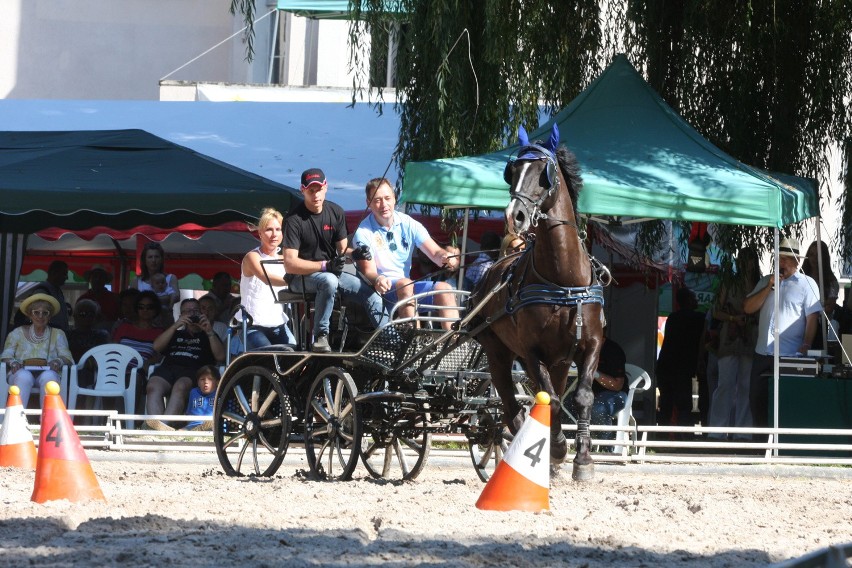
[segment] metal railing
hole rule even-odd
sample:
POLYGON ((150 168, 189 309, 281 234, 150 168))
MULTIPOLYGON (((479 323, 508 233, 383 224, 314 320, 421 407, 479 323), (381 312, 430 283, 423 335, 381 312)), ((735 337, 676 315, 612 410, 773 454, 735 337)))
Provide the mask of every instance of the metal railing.
MULTIPOLYGON (((646 426, 601 426, 591 425, 596 461, 633 463, 741 463, 819 465, 852 465, 852 429, 792 428, 751 428, 729 429, 702 427, 646 426), (726 441, 707 438, 712 433, 751 435, 752 441, 726 441), (602 432, 627 432, 623 440, 603 439, 602 432), (788 440, 792 437, 807 437, 807 441, 788 440)), ((125 428, 127 421, 132 420, 141 425, 147 419, 168 420, 180 429, 180 424, 198 421, 198 416, 187 416, 122 414, 116 411, 74 410, 68 412, 73 419, 96 423, 74 425, 82 444, 86 448, 126 451, 186 451, 209 452, 214 451, 212 431, 178 429, 170 431, 125 428)), ((441 451, 443 443, 458 450, 458 445, 466 445, 466 438, 461 434, 433 435, 434 451, 441 451)), ((32 431, 37 444, 39 431, 38 420, 40 410, 27 410, 32 431)), ((563 429, 572 441, 576 425, 563 425, 563 429)), ((0 408, 0 421, 5 412, 0 408)))

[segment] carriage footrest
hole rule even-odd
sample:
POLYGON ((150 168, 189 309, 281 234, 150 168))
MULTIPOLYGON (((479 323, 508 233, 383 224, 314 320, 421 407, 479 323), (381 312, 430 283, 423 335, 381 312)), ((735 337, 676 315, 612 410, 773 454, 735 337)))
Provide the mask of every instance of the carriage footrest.
POLYGON ((403 401, 408 397, 404 393, 392 391, 374 391, 376 392, 363 393, 355 396, 355 403, 368 402, 390 402, 403 401))

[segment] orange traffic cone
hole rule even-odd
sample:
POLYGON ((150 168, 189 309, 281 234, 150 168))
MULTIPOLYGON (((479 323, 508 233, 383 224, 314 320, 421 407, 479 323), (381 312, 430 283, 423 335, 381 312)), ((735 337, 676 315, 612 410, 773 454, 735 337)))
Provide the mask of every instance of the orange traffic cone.
POLYGON ((550 396, 544 392, 539 392, 536 396, 536 403, 489 480, 476 503, 477 508, 487 510, 510 511, 515 510, 536 512, 549 509, 550 462, 549 458, 550 440, 550 396))
POLYGON ((9 389, 9 395, 7 401, 5 414, 0 432, 0 466, 7 467, 17 467, 31 470, 36 468, 37 454, 32 435, 29 428, 20 396, 20 387, 12 385, 9 389))
POLYGON ((43 405, 40 437, 34 489, 31 500, 40 503, 47 501, 66 499, 70 501, 105 499, 70 418, 59 395, 60 387, 56 382, 50 381, 45 387, 46 394, 43 405))

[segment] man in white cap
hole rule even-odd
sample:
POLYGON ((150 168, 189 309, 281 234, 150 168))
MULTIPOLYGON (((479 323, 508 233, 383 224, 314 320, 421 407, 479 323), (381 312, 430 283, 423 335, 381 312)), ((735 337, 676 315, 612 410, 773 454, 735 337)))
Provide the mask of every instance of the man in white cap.
POLYGON ((750 403, 754 427, 765 427, 769 425, 769 378, 764 373, 773 369, 774 361, 774 323, 777 316, 779 332, 779 352, 781 356, 804 356, 810 348, 817 330, 818 320, 821 309, 816 281, 798 271, 801 258, 798 240, 785 238, 781 240, 779 248, 779 275, 770 274, 762 278, 744 301, 743 308, 748 315, 759 311, 758 337, 750 378, 750 403), (776 286, 780 286, 779 313, 775 314, 773 294, 776 286))

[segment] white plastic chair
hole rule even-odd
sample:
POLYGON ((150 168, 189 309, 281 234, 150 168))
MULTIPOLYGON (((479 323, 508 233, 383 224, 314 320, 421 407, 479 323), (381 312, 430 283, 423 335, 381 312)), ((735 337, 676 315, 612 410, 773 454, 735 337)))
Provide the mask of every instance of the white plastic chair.
POLYGON ((626 457, 629 449, 627 445, 619 445, 617 442, 622 442, 622 444, 628 439, 636 439, 636 434, 635 427, 636 423, 632 413, 632 408, 634 397, 636 390, 645 391, 649 389, 651 385, 651 379, 648 373, 638 366, 631 364, 626 364, 625 369, 629 386, 625 407, 616 414, 616 425, 621 428, 633 425, 634 429, 631 433, 623 429, 616 432, 616 443, 613 447, 613 451, 626 457))
MULTIPOLYGON (((133 348, 119 344, 107 344, 94 347, 83 355, 77 365, 72 367, 70 381, 68 401, 68 409, 76 409, 77 395, 85 395, 98 398, 109 397, 122 397, 124 402, 124 412, 128 414, 135 414, 135 406, 137 369, 143 365, 143 360, 140 354, 133 348), (83 370, 88 359, 94 359, 97 366, 94 386, 90 388, 80 387, 78 383, 78 370, 83 370), (129 365, 135 361, 136 365, 130 369, 129 378, 127 373, 129 365)), ((134 429, 134 421, 128 420, 129 429, 134 429)))
MULTIPOLYGON (((0 409, 5 409, 7 401, 9 385, 7 377, 7 364, 3 361, 0 365, 0 409)), ((69 375, 69 366, 63 365, 60 375, 60 395, 64 403, 67 403, 69 375)), ((37 385, 34 386, 30 396, 36 396, 40 395, 37 385)), ((26 407, 29 401, 22 401, 22 404, 26 407)))

